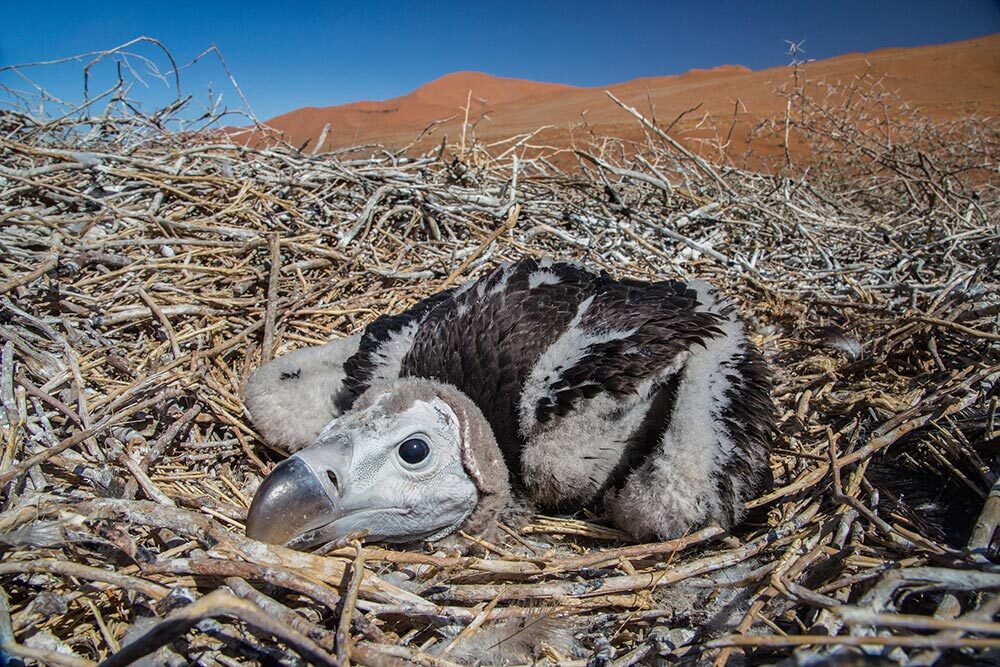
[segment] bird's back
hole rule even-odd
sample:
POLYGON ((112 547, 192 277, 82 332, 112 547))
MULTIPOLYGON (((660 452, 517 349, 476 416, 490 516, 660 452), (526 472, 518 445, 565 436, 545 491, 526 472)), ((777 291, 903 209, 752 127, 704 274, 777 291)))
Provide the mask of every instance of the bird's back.
POLYGON ((620 398, 635 394, 640 384, 657 375, 689 347, 717 334, 718 314, 697 311, 697 294, 682 282, 619 281, 568 263, 525 260, 499 267, 478 280, 431 297, 403 314, 377 319, 366 331, 358 353, 345 364, 350 395, 357 396, 375 381, 403 377, 424 377, 452 384, 469 396, 483 411, 512 470, 518 470, 525 441, 540 429, 553 428, 585 402, 599 395, 620 398))

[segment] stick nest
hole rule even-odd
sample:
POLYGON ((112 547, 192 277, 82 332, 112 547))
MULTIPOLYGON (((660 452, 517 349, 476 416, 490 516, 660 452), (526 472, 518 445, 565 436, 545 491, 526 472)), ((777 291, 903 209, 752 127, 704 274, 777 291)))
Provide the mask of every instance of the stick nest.
POLYGON ((315 154, 285 145, 258 148, 233 145, 219 132, 167 132, 162 118, 119 104, 99 117, 85 110, 46 120, 14 109, 0 113, 0 307, 3 511, 0 515, 0 643, 9 654, 54 665, 125 664, 148 653, 147 664, 439 664, 538 660, 568 664, 758 664, 864 651, 890 663, 997 659, 1000 574, 993 537, 1000 515, 997 401, 1000 376, 996 124, 949 125, 870 111, 886 107, 877 86, 832 97, 800 85, 788 93, 790 117, 754 128, 758 135, 792 133, 815 151, 807 168, 786 157, 768 175, 686 153, 650 120, 646 142, 634 146, 604 137, 558 157, 579 162, 564 171, 525 137, 488 149, 470 140, 411 158, 387 149, 315 154), (309 555, 248 540, 242 526, 253 490, 282 454, 268 449, 247 420, 238 392, 251 371, 275 355, 361 331, 366 324, 504 260, 551 255, 637 279, 704 278, 734 296, 775 372, 781 434, 772 458, 776 487, 751 503, 751 520, 730 534, 711 526, 666 543, 630 545, 597 514, 536 518, 495 545, 466 538, 479 555, 394 550, 353 540, 309 555))

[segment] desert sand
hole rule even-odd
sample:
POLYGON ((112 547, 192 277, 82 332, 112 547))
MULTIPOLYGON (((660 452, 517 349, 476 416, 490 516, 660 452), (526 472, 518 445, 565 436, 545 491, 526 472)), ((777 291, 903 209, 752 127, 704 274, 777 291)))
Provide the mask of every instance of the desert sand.
MULTIPOLYGON (((666 127, 687 111, 670 132, 689 145, 700 147, 700 140, 724 136, 734 127, 731 154, 740 151, 748 130, 762 119, 783 114, 787 103, 775 90, 790 83, 794 68, 786 66, 754 71, 735 64, 670 76, 643 78, 608 86, 588 88, 497 77, 478 72, 459 72, 445 75, 401 97, 380 101, 364 101, 339 106, 299 108, 265 122, 295 146, 314 144, 327 123, 331 127, 322 149, 327 150, 377 143, 396 149, 406 146, 430 126, 414 150, 422 150, 441 142, 443 136, 453 143, 459 142, 469 105, 466 139, 489 143, 540 130, 529 143, 553 152, 587 142, 594 136, 613 136, 628 140, 642 140, 641 126, 607 97, 606 90, 666 127)), ((857 53, 801 64, 798 75, 811 82, 849 82, 863 76, 881 80, 886 89, 897 93, 901 99, 934 119, 949 120, 969 115, 996 116, 1000 111, 1000 34, 942 45, 884 49, 862 54, 857 53)))

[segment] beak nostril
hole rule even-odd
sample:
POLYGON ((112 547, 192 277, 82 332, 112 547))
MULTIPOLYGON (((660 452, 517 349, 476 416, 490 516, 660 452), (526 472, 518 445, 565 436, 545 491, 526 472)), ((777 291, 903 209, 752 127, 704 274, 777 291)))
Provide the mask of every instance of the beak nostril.
POLYGON ((327 469, 326 473, 329 480, 339 494, 339 488, 338 481, 337 477, 333 471, 327 469))

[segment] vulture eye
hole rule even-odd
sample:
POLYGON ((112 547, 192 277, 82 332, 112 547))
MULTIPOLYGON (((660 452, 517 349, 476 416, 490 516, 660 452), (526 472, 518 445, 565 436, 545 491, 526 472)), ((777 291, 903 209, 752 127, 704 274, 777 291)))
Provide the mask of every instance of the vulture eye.
POLYGON ((430 452, 430 448, 425 440, 418 438, 411 438, 401 443, 398 449, 398 453, 403 462, 410 465, 415 465, 426 459, 430 452))

